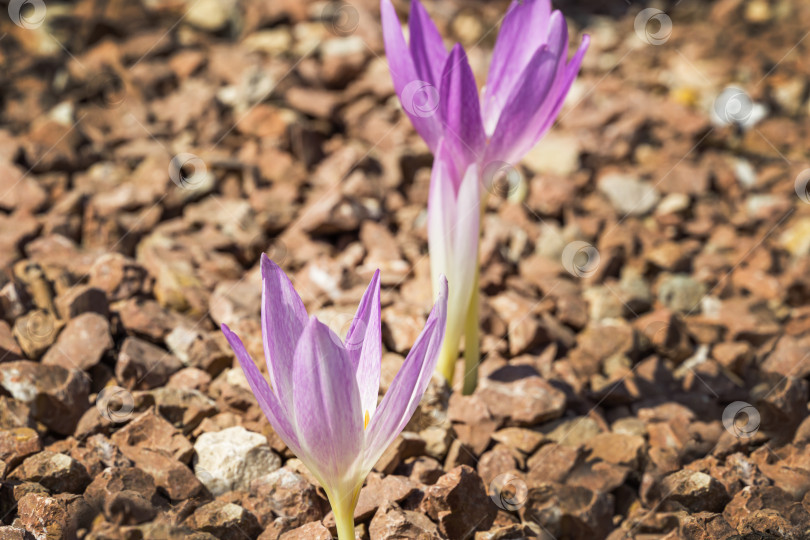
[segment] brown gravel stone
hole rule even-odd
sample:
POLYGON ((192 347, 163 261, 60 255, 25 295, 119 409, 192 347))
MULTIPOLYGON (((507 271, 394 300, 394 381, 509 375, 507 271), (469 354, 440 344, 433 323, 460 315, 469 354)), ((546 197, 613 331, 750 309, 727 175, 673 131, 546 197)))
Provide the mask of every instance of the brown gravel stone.
POLYGON ((402 509, 393 502, 380 506, 369 525, 369 535, 371 540, 383 540, 393 538, 411 538, 419 540, 437 540, 441 538, 434 523, 423 514, 402 509))
POLYGON ((526 502, 519 512, 524 520, 537 522, 549 533, 557 537, 567 535, 573 538, 604 538, 612 528, 610 518, 613 511, 613 496, 595 493, 583 487, 572 487, 548 483, 529 490, 526 502))
POLYGON ((495 432, 492 437, 496 441, 501 443, 509 447, 514 448, 525 454, 532 454, 540 445, 544 440, 543 434, 525 428, 509 427, 495 432))
POLYGON ((557 418, 563 414, 566 400, 564 393, 558 390, 539 377, 528 377, 510 382, 505 382, 490 380, 483 380, 478 394, 494 417, 508 424, 517 426, 532 425, 557 418))
POLYGON ((171 499, 175 501, 183 500, 192 497, 203 495, 205 491, 204 487, 188 467, 156 450, 122 445, 121 450, 126 457, 134 462, 136 467, 144 471, 154 479, 155 485, 159 488, 171 499))
POLYGON ((3 429, 0 433, 0 458, 10 469, 15 467, 26 457, 42 450, 42 442, 37 432, 30 428, 24 427, 9 429, 3 429))
POLYGON ((51 497, 45 494, 35 493, 29 493, 20 499, 18 503, 18 509, 21 525, 35 537, 50 540, 55 540, 65 538, 75 538, 77 530, 83 526, 87 526, 92 516, 88 506, 79 495, 62 494, 51 497))
MULTIPOLYGON (((406 477, 392 475, 382 478, 372 475, 367 479, 367 483, 361 490, 354 513, 355 522, 367 521, 380 507, 390 503, 400 503, 405 499, 419 492, 419 486, 406 477)), ((324 525, 330 528, 335 526, 334 515, 330 512, 323 520, 324 525)))
POLYGON ((253 481, 251 485, 251 493, 267 503, 273 513, 285 519, 288 528, 296 528, 308 522, 321 520, 324 515, 323 503, 314 486, 301 476, 285 468, 281 468, 253 481))
POLYGON ((24 481, 37 482, 52 492, 60 493, 64 492, 81 493, 90 481, 90 477, 84 467, 70 456, 46 450, 35 454, 25 459, 19 467, 12 472, 9 478, 24 481))
POLYGON ((13 335, 26 357, 33 360, 38 360, 54 342, 60 329, 60 325, 51 312, 43 310, 34 310, 16 320, 13 329, 13 335))
POLYGON ((332 535, 327 528, 318 522, 313 522, 283 533, 279 538, 279 540, 332 540, 332 535))
POLYGON ((152 501, 157 494, 153 478, 140 469, 132 467, 109 467, 96 476, 85 491, 85 497, 88 503, 97 508, 101 509, 105 501, 117 492, 130 491, 135 493, 148 501, 152 501))
POLYGON ((7 322, 0 320, 0 362, 5 362, 18 360, 22 360, 22 351, 15 340, 10 327, 7 322))
POLYGON ((440 478, 435 485, 429 487, 425 492, 425 497, 421 505, 422 510, 432 519, 438 523, 440 532, 450 537, 457 538, 465 537, 475 531, 489 529, 495 517, 497 509, 492 503, 488 496, 483 483, 472 468, 464 465, 455 468, 440 478))
POLYGON ((100 289, 89 286, 76 286, 56 298, 56 307, 62 319, 70 319, 80 315, 83 313, 92 312, 108 318, 109 309, 106 294, 100 289))
POLYGON ((374 467, 374 470, 384 473, 391 473, 406 459, 420 455, 425 451, 425 441, 415 434, 408 432, 402 432, 384 452, 380 459, 374 467))
POLYGON ((59 366, 48 366, 26 361, 0 363, 0 385, 13 397, 28 405, 32 411, 32 415, 55 432, 65 435, 71 434, 83 412, 88 406, 88 382, 86 376, 77 370, 69 371, 59 366))
POLYGON ((130 337, 125 340, 121 347, 116 367, 116 378, 130 389, 146 389, 158 387, 164 385, 172 374, 182 368, 180 360, 161 348, 138 338, 130 337))
POLYGON ((227 540, 236 540, 246 538, 254 538, 261 532, 261 528, 255 516, 240 506, 222 501, 214 501, 200 507, 185 521, 185 525, 193 529, 209 533, 220 539, 227 540))
POLYGON ((643 437, 616 433, 600 433, 588 441, 586 448, 590 450, 590 457, 600 459, 607 462, 619 465, 623 465, 635 468, 639 465, 645 445, 645 441, 643 437))
POLYGON ((179 317, 174 313, 166 310, 153 300, 141 300, 133 298, 114 304, 113 309, 119 314, 122 323, 129 333, 146 338, 154 342, 161 342, 169 334, 176 324, 179 317))
POLYGON ((568 473, 572 470, 580 456, 580 452, 575 448, 554 443, 550 443, 542 446, 527 462, 528 471, 527 478, 529 486, 536 486, 546 482, 563 482, 568 473))
POLYGON ((59 335, 55 343, 42 358, 42 363, 59 365, 67 369, 74 369, 89 370, 101 360, 104 353, 111 349, 114 345, 110 331, 110 325, 106 318, 94 312, 84 313, 69 321, 59 335))
POLYGON ((105 292, 109 301, 113 302, 130 298, 134 296, 148 293, 151 286, 149 277, 145 268, 135 261, 117 253, 107 253, 98 258, 91 268, 89 274, 89 285, 105 292))
POLYGON ((183 434, 162 417, 155 412, 154 407, 138 416, 112 435, 111 439, 118 446, 135 446, 158 450, 183 463, 188 463, 193 453, 193 446, 183 434))
POLYGON ((174 426, 180 428, 184 434, 188 434, 196 428, 204 418, 212 416, 217 412, 216 404, 204 394, 196 390, 181 388, 161 387, 143 394, 139 398, 143 400, 145 406, 153 404, 157 406, 157 411, 174 426))
POLYGON ((667 502, 673 502, 683 506, 694 512, 706 511, 715 512, 722 509, 728 501, 728 496, 722 484, 707 474, 700 472, 688 470, 683 470, 672 474, 663 479, 660 489, 662 499, 667 502))

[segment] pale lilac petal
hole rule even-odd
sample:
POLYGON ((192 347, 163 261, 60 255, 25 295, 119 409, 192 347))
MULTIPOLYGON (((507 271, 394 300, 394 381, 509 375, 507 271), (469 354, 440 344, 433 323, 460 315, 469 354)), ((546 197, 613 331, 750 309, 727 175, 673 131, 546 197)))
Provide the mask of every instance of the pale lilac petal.
POLYGON ((448 55, 438 31, 422 4, 417 0, 412 0, 409 18, 410 50, 416 73, 419 78, 430 83, 438 89, 445 61, 448 55))
MULTIPOLYGON (((450 299, 454 298, 457 289, 458 297, 463 299, 465 315, 474 284, 478 258, 478 251, 481 205, 478 167, 473 164, 466 171, 457 196, 455 213, 456 217, 453 232, 453 257, 452 268, 448 278, 451 287, 450 299)), ((463 320, 463 314, 459 317, 463 320)))
POLYGON ((419 135, 424 139, 431 151, 435 151, 441 136, 441 123, 438 111, 439 103, 439 91, 435 84, 421 79, 417 73, 410 50, 406 44, 398 17, 390 0, 381 0, 380 7, 386 55, 395 89, 403 108, 419 135))
POLYGON ((534 138, 540 126, 545 122, 556 103, 558 96, 554 93, 558 77, 564 70, 567 47, 567 27, 564 19, 559 11, 554 11, 550 20, 548 44, 541 47, 535 54, 525 69, 522 80, 509 98, 501 114, 488 148, 487 160, 497 159, 515 165, 538 142, 534 138))
POLYGON ((300 450, 297 436, 290 420, 286 415, 279 400, 249 355, 239 337, 223 323, 221 329, 237 358, 247 379, 249 385, 262 411, 276 432, 290 449, 297 454, 300 450))
POLYGON ((379 389, 382 352, 380 286, 380 271, 377 270, 364 294, 346 337, 345 347, 353 367, 360 394, 361 405, 364 417, 366 413, 372 418, 376 408, 379 389))
POLYGON ((480 104, 476 82, 465 52, 461 45, 455 44, 444 66, 440 89, 441 96, 440 107, 444 131, 444 142, 456 165, 455 169, 459 175, 465 170, 468 164, 479 160, 486 142, 480 111, 480 104))
POLYGON ((442 279, 439 295, 424 327, 380 404, 378 412, 368 426, 367 446, 364 461, 366 470, 370 470, 386 449, 407 424, 413 414, 427 387, 436 365, 444 336, 447 312, 447 281, 442 279))
POLYGON ((273 388, 286 411, 289 412, 292 365, 296 344, 307 321, 307 313, 304 305, 289 279, 280 267, 270 260, 266 255, 262 254, 260 263, 263 282, 261 316, 263 332, 263 342, 269 377, 273 388))
POLYGON ((362 451, 364 440, 364 427, 359 392, 351 362, 338 336, 312 316, 304 329, 295 352, 293 367, 293 390, 295 426, 302 452, 299 456, 328 487, 352 472, 354 463, 362 451))
POLYGON ((540 125, 538 131, 534 136, 538 141, 552 125, 556 119, 564 103, 572 84, 579 72, 581 64, 590 42, 590 35, 584 35, 580 46, 575 54, 564 70, 563 76, 561 77, 555 90, 557 96, 557 100, 548 117, 544 123, 540 125))
POLYGON ((551 8, 549 0, 513 0, 505 16, 495 44, 487 80, 484 101, 484 121, 488 135, 493 133, 499 117, 514 88, 518 85, 524 70, 535 53, 547 41, 548 29, 551 8))

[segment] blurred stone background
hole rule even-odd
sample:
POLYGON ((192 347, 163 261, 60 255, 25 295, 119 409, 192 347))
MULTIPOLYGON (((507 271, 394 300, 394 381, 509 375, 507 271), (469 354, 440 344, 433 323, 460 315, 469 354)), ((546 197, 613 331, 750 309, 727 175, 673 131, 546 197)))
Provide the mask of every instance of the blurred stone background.
MULTIPOLYGON (((289 272, 310 311, 344 335, 372 271, 383 270, 384 388, 392 379, 424 321, 431 302, 425 221, 431 155, 400 110, 387 70, 376 1, 331 2, 216 0, 62 3, 5 1, 0 24, 0 513, 2 538, 330 538, 328 507, 306 470, 291 456, 263 418, 217 326, 225 321, 242 336, 256 359, 261 358, 258 258, 263 251, 289 272)), ((356 519, 361 538, 639 538, 808 538, 810 526, 810 422, 806 421, 810 367, 810 153, 808 149, 810 6, 800 1, 675 1, 646 4, 617 0, 557 3, 567 16, 573 44, 587 31, 593 42, 557 125, 491 196, 482 229, 482 381, 476 394, 464 398, 436 379, 406 432, 384 457, 361 494, 356 519)), ((425 2, 447 43, 462 42, 481 83, 507 2, 425 2)), ((409 5, 395 3, 404 22, 409 5)))

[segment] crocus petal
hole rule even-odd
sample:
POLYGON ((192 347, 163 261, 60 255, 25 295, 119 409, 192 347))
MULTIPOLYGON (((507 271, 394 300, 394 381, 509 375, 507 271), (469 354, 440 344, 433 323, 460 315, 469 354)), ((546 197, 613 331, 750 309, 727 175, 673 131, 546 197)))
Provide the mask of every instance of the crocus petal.
POLYGON ((432 82, 421 79, 418 75, 409 49, 406 44, 397 14, 390 0, 381 0, 381 15, 386 55, 395 89, 403 108, 419 135, 424 139, 431 151, 435 151, 441 136, 441 124, 438 112, 439 104, 439 90, 432 82))
POLYGON ((263 253, 260 260, 263 286, 261 314, 264 349, 270 381, 287 414, 289 414, 291 379, 293 355, 300 335, 307 321, 307 312, 303 303, 286 274, 263 253))
POLYGON ((539 126, 538 133, 534 136, 538 141, 551 126, 556 119, 564 103, 572 84, 580 70, 581 64, 590 42, 590 36, 585 34, 577 51, 565 68, 564 73, 555 91, 558 96, 557 100, 548 117, 544 123, 539 126))
POLYGON ((379 389, 382 355, 380 285, 380 271, 377 270, 364 294, 346 337, 345 347, 355 373, 360 394, 361 406, 364 416, 373 417, 376 408, 379 389))
POLYGON ((408 423, 426 389, 436 365, 444 336, 447 313, 447 281, 442 279, 439 295, 424 327, 380 404, 378 412, 368 426, 367 446, 364 461, 364 469, 370 470, 385 450, 408 423))
POLYGON ((434 294, 438 294, 440 287, 440 275, 448 275, 453 257, 453 229, 456 218, 456 203, 455 198, 453 172, 454 165, 442 139, 434 160, 431 175, 428 204, 428 242, 432 281, 434 294))
POLYGON ((274 429, 290 449, 297 454, 301 451, 292 423, 285 413, 279 400, 249 355, 239 337, 223 323, 221 329, 237 358, 247 379, 249 385, 258 402, 261 409, 274 429))
POLYGON ((473 73, 462 45, 456 44, 445 62, 440 88, 441 95, 440 106, 445 138, 444 143, 452 156, 460 176, 469 164, 478 160, 486 142, 480 111, 478 91, 473 73))
POLYGON ((451 273, 446 274, 454 278, 448 278, 452 288, 449 298, 454 299, 454 290, 459 289, 459 297, 467 298, 463 309, 465 314, 474 281, 478 258, 478 245, 480 233, 480 185, 478 167, 474 164, 468 167, 463 179, 457 196, 455 214, 456 219, 453 230, 453 257, 451 273))
POLYGON ((492 135, 501 113, 513 89, 519 82, 528 63, 539 48, 546 43, 551 6, 549 0, 513 0, 505 16, 494 48, 488 76, 484 100, 484 120, 487 134, 492 135))
POLYGON ((519 162, 538 141, 553 123, 557 113, 575 75, 571 76, 570 81, 566 84, 569 75, 565 61, 568 45, 568 35, 566 23, 560 12, 556 11, 551 16, 548 44, 540 49, 531 60, 524 73, 524 80, 514 91, 501 114, 499 121, 487 150, 487 162, 494 160, 504 161, 513 165, 519 162))
POLYGON ((355 463, 363 448, 364 428, 359 391, 350 359, 338 336, 313 316, 304 328, 295 351, 293 370, 294 421, 302 453, 298 455, 328 488, 339 484, 347 475, 352 476, 355 463))
POLYGON ((434 87, 438 88, 444 64, 448 55, 438 31, 422 4, 417 0, 413 0, 409 17, 410 50, 416 73, 423 80, 431 83, 434 87))

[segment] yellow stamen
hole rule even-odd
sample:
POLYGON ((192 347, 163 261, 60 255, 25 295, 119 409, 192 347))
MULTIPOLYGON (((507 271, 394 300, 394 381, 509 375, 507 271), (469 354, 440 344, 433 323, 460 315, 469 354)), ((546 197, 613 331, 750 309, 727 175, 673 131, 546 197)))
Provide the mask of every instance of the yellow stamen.
POLYGON ((368 426, 369 420, 370 418, 368 410, 365 411, 364 424, 364 428, 365 430, 368 426))

